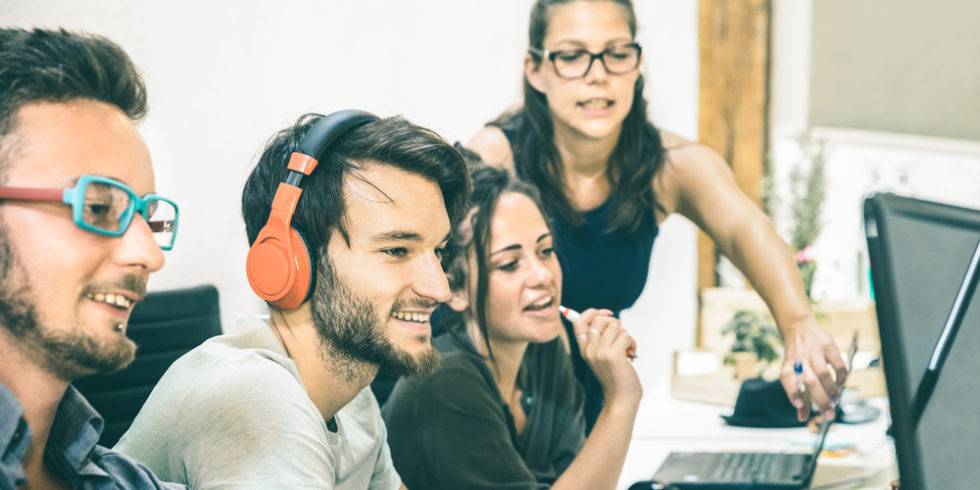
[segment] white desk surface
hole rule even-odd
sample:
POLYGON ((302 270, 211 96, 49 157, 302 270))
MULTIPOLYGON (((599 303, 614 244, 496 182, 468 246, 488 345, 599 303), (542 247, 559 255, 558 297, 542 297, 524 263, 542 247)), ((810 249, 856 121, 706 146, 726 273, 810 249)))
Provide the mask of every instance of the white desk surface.
MULTIPOLYGON (((720 416, 730 414, 732 408, 716 405, 681 401, 672 398, 665 388, 643 396, 631 443, 617 488, 625 490, 634 482, 651 478, 660 465, 671 451, 770 451, 805 452, 811 449, 816 437, 807 428, 777 429, 753 429, 728 426, 720 416)), ((881 409, 881 415, 874 421, 858 425, 834 424, 830 430, 810 488, 857 489, 888 489, 891 481, 897 479, 893 442, 885 434, 889 423, 886 398, 870 400, 881 409), (857 450, 845 456, 833 457, 827 450, 851 445, 857 450)))

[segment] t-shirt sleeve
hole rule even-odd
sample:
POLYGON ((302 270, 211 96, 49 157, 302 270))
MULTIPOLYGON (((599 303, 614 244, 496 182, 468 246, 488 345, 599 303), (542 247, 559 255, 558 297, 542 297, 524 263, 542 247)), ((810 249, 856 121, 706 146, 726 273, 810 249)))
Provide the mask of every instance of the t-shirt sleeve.
POLYGON ((289 372, 280 368, 271 369, 253 362, 232 365, 240 369, 223 369, 223 375, 210 375, 199 377, 179 405, 171 438, 169 459, 171 475, 181 475, 191 488, 199 489, 252 488, 333 488, 335 459, 321 441, 325 423, 316 410, 310 407, 305 390, 289 372))
POLYGON ((548 488, 537 483, 515 446, 507 414, 499 398, 476 368, 461 366, 448 366, 423 380, 401 381, 406 386, 398 387, 384 409, 396 467, 409 488, 422 484, 427 487, 447 489, 499 490, 548 488))

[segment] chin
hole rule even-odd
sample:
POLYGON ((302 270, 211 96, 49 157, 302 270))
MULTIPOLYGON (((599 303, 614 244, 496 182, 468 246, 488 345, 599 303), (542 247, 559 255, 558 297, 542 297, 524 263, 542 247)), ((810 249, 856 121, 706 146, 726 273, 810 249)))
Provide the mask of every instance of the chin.
POLYGON ((616 132, 621 126, 623 119, 614 117, 608 117, 608 118, 585 120, 574 126, 575 131, 587 138, 594 139, 602 139, 607 137, 616 132))

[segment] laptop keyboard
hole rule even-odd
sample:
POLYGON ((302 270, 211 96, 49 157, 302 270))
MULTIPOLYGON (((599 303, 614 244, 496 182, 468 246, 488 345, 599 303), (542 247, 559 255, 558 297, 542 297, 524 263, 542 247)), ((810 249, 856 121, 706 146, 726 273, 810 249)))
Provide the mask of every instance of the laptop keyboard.
POLYGON ((757 481, 770 481, 774 479, 778 470, 781 455, 776 453, 726 453, 720 455, 717 466, 716 481, 742 481, 746 482, 757 481))

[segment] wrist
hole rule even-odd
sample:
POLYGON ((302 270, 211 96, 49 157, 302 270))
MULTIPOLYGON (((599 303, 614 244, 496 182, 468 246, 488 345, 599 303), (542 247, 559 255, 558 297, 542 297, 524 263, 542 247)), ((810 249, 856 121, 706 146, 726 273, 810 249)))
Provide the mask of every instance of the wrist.
POLYGON ((638 408, 640 400, 642 399, 642 391, 638 389, 636 390, 609 392, 605 392, 604 397, 603 410, 607 410, 617 415, 626 415, 635 414, 638 408))

